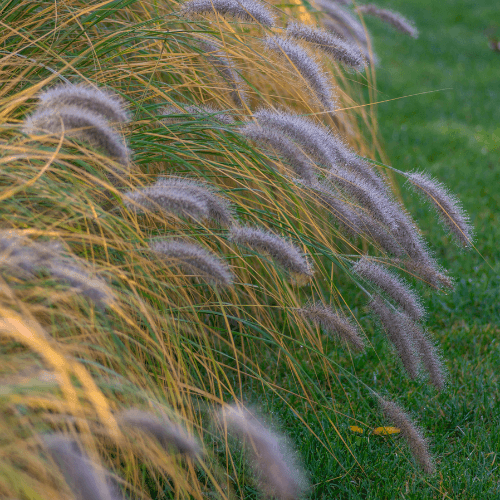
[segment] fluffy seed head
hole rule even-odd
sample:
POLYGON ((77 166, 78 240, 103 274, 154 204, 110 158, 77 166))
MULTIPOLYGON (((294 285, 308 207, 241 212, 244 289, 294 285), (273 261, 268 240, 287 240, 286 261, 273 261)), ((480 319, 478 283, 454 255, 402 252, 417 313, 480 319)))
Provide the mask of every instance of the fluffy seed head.
POLYGON ((443 287, 444 288, 453 289, 454 287, 453 279, 443 272, 439 267, 437 263, 433 265, 424 263, 424 264, 407 259, 395 261, 400 265, 403 266, 410 274, 421 279, 424 283, 437 288, 443 287))
POLYGON ((418 358, 414 350, 411 333, 408 329, 408 325, 406 321, 406 316, 399 312, 393 310, 386 306, 383 299, 376 295, 371 301, 369 305, 373 312, 378 316, 389 339, 393 344, 402 363, 410 378, 415 379, 418 375, 418 358))
POLYGON ((418 31, 414 25, 400 14, 396 12, 380 8, 373 4, 366 5, 362 5, 357 8, 359 12, 377 17, 383 21, 393 26, 397 30, 414 38, 418 38, 418 31))
POLYGON ((187 15, 200 14, 209 14, 215 12, 223 16, 227 15, 247 22, 256 22, 269 28, 273 27, 275 23, 275 18, 274 14, 270 12, 266 6, 259 2, 250 0, 189 0, 183 4, 181 14, 187 15))
MULTIPOLYGON (((183 105, 183 109, 180 109, 174 106, 169 106, 161 110, 160 115, 196 115, 196 119, 211 120, 215 120, 227 125, 230 125, 234 123, 234 118, 230 115, 222 111, 211 105, 183 105)), ((170 116, 167 118, 162 119, 162 123, 169 124, 181 119, 177 116, 170 116)))
POLYGON ((468 217, 461 206, 459 201, 451 194, 443 184, 433 179, 427 174, 416 172, 408 174, 409 182, 422 193, 432 202, 439 214, 443 222, 454 235, 459 242, 466 247, 471 246, 473 239, 473 230, 469 222, 468 217))
POLYGON ((103 475, 89 459, 82 454, 75 442, 62 435, 55 434, 44 437, 44 443, 47 450, 58 466, 64 476, 67 483, 78 500, 119 500, 123 497, 116 492, 112 492, 103 475))
POLYGON ((88 111, 99 115, 112 122, 129 122, 129 116, 121 99, 116 95, 106 90, 100 89, 84 84, 75 85, 71 84, 63 84, 50 89, 39 95, 40 104, 40 108, 53 110, 61 107, 72 106, 84 109, 88 111))
POLYGON ((336 36, 322 29, 308 26, 301 23, 292 22, 288 24, 286 32, 290 37, 301 40, 307 41, 345 65, 353 68, 359 71, 363 70, 364 64, 362 55, 357 47, 352 44, 342 40, 336 36))
POLYGON ((333 184, 338 186, 346 193, 357 201, 363 209, 367 209, 372 216, 390 228, 395 228, 396 224, 394 218, 394 204, 386 197, 377 190, 372 187, 359 178, 343 169, 337 168, 332 170, 328 177, 333 184))
POLYGON ((424 437, 422 431, 414 424, 409 416, 395 403, 387 400, 383 398, 379 398, 379 405, 385 417, 395 426, 401 430, 401 435, 405 438, 416 461, 425 473, 431 474, 435 472, 435 468, 430 454, 428 448, 428 443, 424 437))
POLYGON ((237 72, 232 61, 226 52, 222 50, 218 42, 214 39, 204 39, 198 42, 200 47, 206 53, 207 59, 210 63, 216 69, 231 88, 230 94, 233 101, 238 107, 244 107, 246 100, 243 81, 237 72))
POLYGON ((133 208, 138 205, 147 210, 161 209, 165 213, 173 213, 177 215, 194 219, 199 221, 209 219, 221 225, 226 226, 232 223, 232 215, 229 204, 226 200, 218 196, 206 185, 187 179, 174 177, 160 179, 153 185, 137 191, 125 193, 125 204, 133 208))
POLYGON ((435 345, 429 336, 429 335, 424 332, 420 325, 416 324, 409 318, 407 318, 407 323, 409 331, 413 339, 413 342, 419 354, 422 363, 425 369, 428 373, 430 382, 440 391, 444 388, 446 379, 444 366, 435 345))
POLYGON ((200 448, 197 442, 192 438, 187 436, 181 428, 165 419, 160 419, 150 413, 135 409, 132 409, 119 414, 119 422, 127 426, 138 429, 151 435, 167 450, 173 450, 181 454, 194 458, 200 454, 200 448))
POLYGON ((327 333, 334 334, 351 345, 356 349, 360 351, 364 349, 364 342, 356 326, 344 316, 336 313, 329 307, 323 304, 312 304, 297 311, 299 315, 322 327, 327 333))
POLYGON ((312 56, 298 44, 294 42, 288 37, 274 36, 271 35, 266 38, 265 43, 267 48, 272 51, 285 61, 289 62, 298 72, 308 84, 321 104, 329 111, 334 111, 337 107, 335 102, 332 97, 333 93, 331 85, 326 75, 312 56))
POLYGON ((316 177, 313 165, 307 156, 291 141, 284 135, 269 127, 265 126, 262 127, 252 123, 240 129, 239 132, 246 137, 256 142, 272 148, 284 157, 288 164, 299 177, 305 181, 311 183, 315 181, 316 177))
POLYGON ((248 450, 252 456, 252 465, 258 481, 260 489, 268 496, 283 500, 298 500, 305 491, 305 480, 301 471, 289 457, 290 451, 282 451, 283 447, 278 437, 265 427, 245 409, 239 409, 235 406, 230 406, 223 409, 220 416, 225 422, 230 433, 248 442, 248 450))
POLYGON ((353 268, 354 272, 377 286, 398 303, 407 314, 413 319, 417 321, 423 317, 425 312, 416 294, 405 281, 366 258, 362 258, 353 268))
POLYGON ((234 277, 226 263, 221 260, 212 252, 196 244, 181 240, 172 239, 172 240, 155 241, 150 244, 150 249, 158 255, 158 257, 169 265, 177 266, 182 269, 208 282, 215 286, 228 287, 232 285, 234 277))
POLYGON ((309 263, 306 258, 300 250, 290 242, 272 232, 253 227, 233 225, 230 230, 230 237, 233 242, 238 245, 246 246, 260 252, 267 254, 282 266, 287 272, 309 276, 313 276, 313 271, 309 263))
POLYGON ((342 32, 346 33, 348 38, 353 38, 362 44, 366 45, 368 41, 365 31, 362 24, 349 12, 335 3, 328 0, 315 0, 315 2, 320 8, 324 12, 331 18, 342 32))
POLYGON ((87 110, 81 107, 73 106, 67 106, 54 109, 44 109, 36 111, 32 116, 26 119, 23 130, 27 134, 39 135, 44 133, 59 134, 63 132, 68 136, 80 139, 101 150, 114 159, 124 165, 128 165, 129 161, 129 152, 117 133, 109 127, 105 119, 100 115, 87 110))

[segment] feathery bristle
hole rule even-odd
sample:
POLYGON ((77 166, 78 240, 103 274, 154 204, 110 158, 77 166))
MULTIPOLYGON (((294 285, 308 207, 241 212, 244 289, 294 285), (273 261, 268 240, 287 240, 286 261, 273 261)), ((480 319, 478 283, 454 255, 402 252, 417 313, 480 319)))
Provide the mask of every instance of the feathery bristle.
POLYGON ((117 95, 105 90, 95 88, 85 84, 62 84, 48 90, 39 95, 40 104, 40 108, 53 110, 61 107, 72 106, 84 109, 91 112, 102 116, 107 120, 114 122, 128 122, 130 118, 121 99, 117 95))
POLYGON ((309 85, 318 99, 325 108, 330 111, 334 111, 337 107, 333 97, 333 91, 328 78, 313 57, 304 49, 299 45, 290 39, 276 35, 269 35, 265 41, 266 47, 275 53, 282 59, 292 64, 295 68, 309 85))
POLYGON ((400 429, 402 435, 406 440, 410 448, 412 454, 416 461, 425 473, 431 474, 434 473, 435 469, 431 456, 428 449, 428 444, 421 430, 413 423, 408 415, 395 403, 387 400, 383 398, 379 398, 379 404, 384 415, 394 426, 400 429))
POLYGON ((386 270, 381 266, 364 257, 352 268, 354 272, 374 284, 386 293, 399 304, 406 313, 413 319, 417 321, 423 317, 425 312, 416 294, 405 281, 386 270))
POLYGON ((339 187, 358 202, 360 203, 361 207, 368 209, 371 215, 390 228, 395 228, 396 224, 394 217, 394 205, 383 195, 377 190, 368 185, 359 178, 342 169, 338 168, 333 170, 327 177, 331 182, 339 187))
POLYGON ((103 473, 97 470, 95 464, 82 454, 76 443, 63 435, 50 435, 44 436, 44 443, 47 450, 61 471, 68 485, 78 500, 118 500, 122 498, 116 491, 112 492, 110 486, 107 484, 103 473))
POLYGON ((238 245, 246 246, 255 250, 269 255, 285 269, 289 272, 309 276, 313 276, 313 271, 309 263, 306 258, 300 250, 290 242, 272 232, 253 227, 249 227, 233 225, 230 229, 230 235, 231 241, 238 245))
POLYGON ((269 146, 282 155, 296 174, 305 181, 311 183, 315 182, 316 176, 313 165, 307 156, 291 141, 282 134, 269 127, 262 127, 252 123, 238 130, 239 132, 246 137, 258 143, 269 146))
POLYGON ((385 9, 380 8, 373 4, 369 4, 367 5, 361 5, 357 7, 358 11, 364 14, 368 14, 374 16, 391 25, 397 30, 414 38, 418 38, 418 31, 414 25, 399 13, 385 9))
POLYGON ((322 327, 328 333, 337 335, 338 337, 352 345, 356 349, 360 351, 364 349, 364 342, 358 330, 348 318, 333 311, 332 308, 322 304, 313 304, 297 310, 298 314, 305 318, 322 327))
MULTIPOLYGON (((234 123, 234 118, 229 114, 223 112, 212 105, 205 104, 203 105, 183 105, 182 109, 172 105, 162 109, 159 114, 164 115, 197 115, 192 118, 218 121, 229 126, 234 123)), ((162 123, 167 124, 180 120, 180 116, 169 116, 162 119, 162 123)))
POLYGON ((239 409, 235 406, 230 406, 222 409, 221 416, 227 426, 229 432, 244 440, 249 442, 248 450, 252 455, 252 464, 258 480, 260 488, 266 496, 274 497, 280 500, 298 500, 304 493, 306 482, 300 469, 286 456, 290 454, 287 450, 281 451, 282 446, 278 437, 262 425, 256 418, 251 416, 247 410, 239 409))
POLYGON ((349 12, 330 0, 314 0, 315 4, 319 6, 322 11, 326 13, 329 17, 335 21, 336 25, 340 26, 342 30, 348 33, 349 37, 353 37, 362 44, 366 45, 368 41, 363 25, 349 12))
POLYGON ((334 35, 322 29, 313 27, 301 23, 293 22, 288 24, 286 32, 290 37, 301 40, 304 40, 312 44, 345 65, 360 71, 364 68, 364 63, 362 55, 358 49, 354 45, 342 40, 334 35))
POLYGON ((409 318, 407 318, 407 323, 409 331, 413 339, 413 342, 419 354, 422 363, 429 375, 429 380, 439 391, 443 390, 445 383, 445 370, 442 361, 434 344, 430 338, 429 335, 424 332, 420 325, 416 324, 409 318))
POLYGON ((186 435, 184 431, 178 426, 167 420, 159 418, 149 413, 135 409, 131 409, 120 414, 118 419, 120 423, 131 427, 136 428, 153 436, 165 449, 170 450, 172 449, 181 454, 196 458, 200 453, 200 448, 197 442, 192 438, 186 435))
POLYGON ((407 174, 410 183, 421 191, 433 204, 437 210, 443 222, 459 241, 466 247, 471 246, 473 241, 473 231, 466 214, 461 206, 459 201, 451 194, 443 184, 433 179, 427 174, 416 172, 407 174))
POLYGON ((256 22, 269 28, 273 27, 275 23, 275 17, 273 13, 269 11, 267 7, 258 1, 253 0, 189 0, 182 5, 181 15, 204 14, 217 13, 223 16, 227 15, 248 22, 256 22))
POLYGON ((226 52, 222 50, 218 42, 214 39, 206 39, 206 38, 199 41, 198 43, 200 47, 206 54, 207 59, 218 72, 222 75, 223 79, 227 82, 231 89, 230 94, 233 101, 238 107, 244 107, 246 100, 246 93, 245 95, 243 80, 237 72, 232 61, 226 52))
POLYGON ((411 333, 408 329, 408 325, 405 320, 407 317, 400 312, 391 310, 380 296, 374 296, 369 305, 373 312, 378 316, 389 339, 393 344, 402 363, 410 378, 415 379, 418 375, 418 358, 414 350, 411 333))
POLYGON ((187 272, 191 273, 196 276, 215 286, 230 287, 233 283, 234 277, 227 264, 216 256, 214 253, 196 244, 187 241, 174 239, 170 240, 155 241, 150 244, 150 249, 158 255, 158 257, 169 265, 177 266, 187 272))
POLYGON ((48 132, 52 134, 60 134, 64 131, 67 136, 78 138, 105 152, 112 158, 124 165, 128 165, 129 161, 129 151, 118 135, 99 114, 94 113, 83 108, 74 106, 59 107, 61 108, 39 110, 25 120, 23 132, 27 134, 39 135, 48 132))

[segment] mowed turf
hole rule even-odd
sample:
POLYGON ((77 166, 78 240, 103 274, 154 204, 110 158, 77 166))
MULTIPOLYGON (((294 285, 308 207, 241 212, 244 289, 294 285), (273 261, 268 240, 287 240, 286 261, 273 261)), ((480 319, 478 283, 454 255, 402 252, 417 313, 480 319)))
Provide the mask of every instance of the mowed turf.
MULTIPOLYGON (((330 444, 337 458, 327 454, 309 432, 293 431, 301 427, 293 411, 272 401, 263 404, 275 410, 276 424, 291 434, 310 474, 312 498, 363 499, 443 499, 500 499, 500 264, 500 55, 489 48, 486 32, 496 30, 500 36, 498 5, 490 0, 442 0, 392 0, 380 2, 381 6, 399 11, 415 22, 420 31, 419 39, 415 40, 394 31, 375 18, 366 18, 380 62, 377 73, 378 100, 382 101, 424 92, 439 91, 384 103, 378 106, 378 116, 384 148, 392 166, 404 171, 424 170, 446 184, 461 200, 476 230, 475 250, 462 252, 438 222, 432 209, 402 187, 405 202, 418 221, 438 259, 456 280, 456 289, 447 295, 430 292, 418 284, 428 310, 427 326, 441 348, 444 361, 449 373, 449 387, 439 395, 427 382, 409 382, 380 332, 366 330, 374 347, 365 354, 353 356, 354 368, 347 371, 358 376, 360 381, 355 382, 340 369, 338 374, 332 374, 332 383, 342 384, 349 398, 339 398, 338 406, 347 416, 359 419, 362 435, 349 430, 351 422, 340 414, 334 418, 346 441, 345 445, 332 428, 330 444), (373 427, 387 425, 370 399, 368 387, 394 398, 408 410, 425 432, 436 460, 437 474, 426 477, 421 475, 402 440, 398 437, 372 435, 373 427)), ((371 322, 361 296, 356 312, 365 325, 371 322)), ((340 347, 333 342, 329 347, 333 356, 340 347)), ((294 407, 307 421, 307 413, 294 407)))

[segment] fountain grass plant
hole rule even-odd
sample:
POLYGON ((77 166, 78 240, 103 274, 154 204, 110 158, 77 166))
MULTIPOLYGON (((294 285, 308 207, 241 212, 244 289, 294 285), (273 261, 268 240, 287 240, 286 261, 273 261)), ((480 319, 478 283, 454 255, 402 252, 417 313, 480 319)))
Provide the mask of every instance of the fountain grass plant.
MULTIPOLYGON (((348 297, 367 303, 372 295, 352 267, 367 252, 390 265, 396 263, 362 224, 349 233, 332 218, 318 190, 388 233, 404 248, 415 228, 386 183, 394 175, 388 170, 374 177, 384 188, 371 197, 372 208, 345 183, 327 181, 338 173, 334 165, 320 164, 294 136, 287 137, 316 170, 320 181, 298 182, 280 151, 255 145, 242 132, 256 109, 284 110, 308 117, 331 138, 339 137, 361 157, 380 157, 374 115, 364 106, 362 86, 372 86, 372 72, 350 74, 328 57, 316 60, 335 89, 338 111, 326 110, 315 101, 310 82, 285 54, 277 60, 264 49, 266 38, 280 33, 237 2, 200 16, 209 2, 184 6, 172 1, 150 3, 134 0, 48 2, 11 0, 0 3, 3 26, 0 58, 6 78, 0 90, 2 235, 0 261, 2 293, 0 328, 2 365, 0 496, 7 498, 81 498, 80 481, 95 481, 98 498, 247 498, 263 478, 248 478, 239 448, 228 437, 228 426, 210 424, 227 404, 251 402, 271 395, 297 411, 297 423, 316 438, 316 453, 334 456, 338 442, 348 447, 340 422, 350 422, 344 407, 335 403, 340 395, 352 407, 344 384, 331 384, 331 375, 340 371, 355 385, 357 376, 349 371, 352 353, 347 342, 333 357, 324 350, 324 315, 356 333, 354 351, 365 343, 357 333, 364 326, 355 318, 348 297), (213 192, 193 194, 200 217, 149 196, 163 186, 175 186, 180 176, 190 188, 212 187, 213 192), (24 276, 13 258, 32 245, 59 245, 64 259, 55 254, 24 276), (183 267, 156 255, 180 242, 189 240, 191 260, 183 267), (308 269, 290 280, 279 248, 291 248, 308 269), (176 453, 175 446, 166 450, 163 436, 176 429, 197 453, 176 453), (212 222, 214 192, 220 195, 229 228, 212 222), (280 246, 244 240, 241 231, 250 226, 256 235, 279 237, 280 246), (393 221, 372 217, 378 199, 399 214, 393 221), (191 264, 201 256, 221 266, 223 278, 210 279, 208 266, 191 264), (95 282, 112 291, 95 300, 87 291, 95 282), (64 265, 72 260, 86 263, 85 273, 64 265), (205 50, 207 39, 214 39, 217 52, 205 50), (311 317, 306 304, 323 304, 311 317), (172 426, 160 433, 161 421, 172 426), (311 419, 322 429, 312 432, 311 419), (198 13, 187 20, 185 12, 198 13)), ((292 19, 314 24, 322 17, 312 9, 267 6, 283 27, 292 19)), ((273 475, 273 496, 297 498, 303 489, 286 486, 286 477, 268 469, 269 456, 255 468, 273 475)), ((414 256, 401 253, 398 265, 414 256)), ((366 399, 378 396, 365 386, 366 399)), ((259 462, 259 451, 253 450, 253 460, 259 462)))

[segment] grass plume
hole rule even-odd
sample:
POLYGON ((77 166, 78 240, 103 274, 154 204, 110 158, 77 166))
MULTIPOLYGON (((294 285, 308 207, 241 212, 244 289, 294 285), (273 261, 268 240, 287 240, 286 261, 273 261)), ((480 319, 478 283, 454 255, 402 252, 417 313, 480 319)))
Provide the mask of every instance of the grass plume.
POLYGON ((384 22, 391 25, 397 30, 410 36, 413 38, 418 38, 418 31, 414 24, 409 21, 400 14, 400 13, 385 9, 383 9, 373 4, 368 4, 366 5, 361 5, 357 7, 358 11, 364 14, 368 14, 378 18, 384 22))

